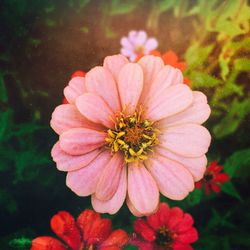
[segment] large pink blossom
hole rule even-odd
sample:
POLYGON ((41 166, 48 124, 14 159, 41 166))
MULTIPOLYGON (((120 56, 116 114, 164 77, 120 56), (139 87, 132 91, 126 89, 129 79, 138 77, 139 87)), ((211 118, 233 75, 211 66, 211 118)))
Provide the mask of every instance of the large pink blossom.
POLYGON ((89 71, 85 77, 74 77, 63 91, 69 103, 58 106, 52 114, 51 126, 59 135, 59 140, 52 149, 52 156, 59 170, 67 172, 66 185, 79 196, 86 196, 91 195, 92 205, 97 212, 114 214, 120 209, 125 200, 132 213, 138 216, 151 214, 157 209, 159 202, 159 192, 170 199, 183 200, 194 188, 194 182, 199 180, 203 177, 207 161, 205 154, 210 144, 211 138, 209 132, 201 125, 210 116, 210 109, 205 95, 198 91, 192 91, 187 85, 183 84, 183 77, 181 71, 168 65, 166 67, 161 58, 150 55, 142 57, 137 63, 130 63, 123 55, 114 55, 105 58, 103 66, 96 67, 89 71))

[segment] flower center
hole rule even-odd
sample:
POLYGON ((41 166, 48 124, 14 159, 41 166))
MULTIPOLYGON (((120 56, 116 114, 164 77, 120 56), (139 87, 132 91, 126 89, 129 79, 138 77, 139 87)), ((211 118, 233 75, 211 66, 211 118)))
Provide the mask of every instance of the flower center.
POLYGON ((138 55, 144 54, 144 46, 143 45, 139 45, 135 47, 134 52, 138 55))
POLYGON ((156 239, 155 243, 159 246, 164 247, 164 249, 169 250, 173 249, 172 248, 172 244, 174 241, 174 234, 168 230, 165 226, 163 226, 157 231, 156 235, 156 239))
POLYGON ((212 180, 213 179, 213 175, 208 173, 206 174, 205 174, 204 178, 205 182, 208 182, 212 180))
POLYGON ((124 157, 126 162, 137 162, 140 160, 142 161, 147 159, 147 154, 150 150, 152 153, 152 147, 158 143, 157 135, 160 131, 154 127, 154 123, 146 119, 142 119, 142 110, 136 112, 132 115, 126 116, 121 112, 116 118, 115 128, 108 130, 106 141, 108 145, 113 153, 120 151, 124 153, 124 157))

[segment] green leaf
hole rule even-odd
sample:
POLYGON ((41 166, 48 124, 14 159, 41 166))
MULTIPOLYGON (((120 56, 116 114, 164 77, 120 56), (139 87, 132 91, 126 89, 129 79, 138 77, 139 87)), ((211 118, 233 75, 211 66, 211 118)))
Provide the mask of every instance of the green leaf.
POLYGON ((110 9, 109 13, 111 16, 118 15, 127 14, 135 10, 135 9, 139 4, 140 0, 128 1, 127 2, 119 0, 112 0, 111 7, 111 11, 110 9))
POLYGON ((91 0, 79 0, 79 6, 80 8, 84 8, 90 1, 91 0))
POLYGON ((250 174, 249 168, 250 162, 250 148, 246 148, 248 149, 241 150, 234 153, 229 157, 227 159, 225 163, 224 164, 224 169, 228 174, 231 178, 234 177, 246 176, 250 174), (247 171, 248 169, 248 173, 247 171))
POLYGON ((250 71, 250 59, 244 58, 237 58, 239 59, 235 59, 234 64, 234 66, 235 70, 242 71, 248 71, 246 72, 250 71))
POLYGON ((2 74, 0 74, 0 101, 6 103, 8 100, 8 95, 4 80, 4 78, 2 74))
POLYGON ((192 88, 197 89, 204 88, 208 88, 217 86, 217 85, 222 82, 218 79, 208 74, 203 72, 193 71, 190 75, 189 77, 192 83, 192 88))
POLYGON ((250 113, 250 99, 246 99, 242 101, 241 102, 236 99, 235 99, 230 106, 227 107, 228 112, 230 110, 221 120, 220 122, 216 124, 213 128, 213 132, 216 138, 222 138, 230 134, 234 133, 246 116, 246 115, 250 113))
POLYGON ((50 163, 50 160, 47 155, 43 155, 39 152, 38 152, 33 149, 25 151, 22 151, 17 154, 15 158, 16 164, 16 170, 15 172, 17 181, 28 181, 33 179, 38 176, 41 170, 41 165, 45 165, 50 163))
POLYGON ((233 183, 229 181, 230 182, 227 182, 221 185, 221 190, 231 196, 240 200, 242 200, 242 199, 239 194, 235 187, 234 187, 233 183))
POLYGON ((191 46, 190 46, 186 52, 185 57, 188 67, 188 69, 192 70, 193 68, 197 67, 201 67, 202 65, 208 57, 212 50, 213 50, 214 46, 213 44, 209 45, 205 47, 201 47, 198 43, 195 43, 191 46))
POLYGON ((187 202, 189 206, 194 206, 200 203, 202 198, 204 194, 202 190, 203 189, 194 189, 194 191, 190 193, 186 199, 187 202))
POLYGON ((7 134, 7 130, 11 125, 11 119, 10 121, 11 114, 11 110, 6 110, 8 111, 1 112, 0 115, 0 125, 1 123, 0 130, 0 141, 4 140, 4 138, 5 138, 7 134))
POLYGON ((24 250, 29 248, 31 245, 32 240, 28 238, 22 237, 20 238, 13 239, 9 242, 9 246, 15 249, 24 249, 24 250))

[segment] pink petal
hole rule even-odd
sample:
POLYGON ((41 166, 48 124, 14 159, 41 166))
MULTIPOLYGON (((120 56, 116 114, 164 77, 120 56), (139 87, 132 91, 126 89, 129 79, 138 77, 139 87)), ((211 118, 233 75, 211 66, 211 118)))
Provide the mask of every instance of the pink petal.
POLYGON ((135 40, 137 36, 138 32, 133 30, 131 31, 130 31, 128 35, 128 39, 130 42, 130 43, 134 45, 135 44, 135 40))
POLYGON ((130 63, 129 63, 122 67, 122 68, 119 74, 118 79, 118 88, 120 96, 122 107, 126 112, 131 114, 135 111, 143 86, 143 73, 141 68, 138 64, 130 63))
POLYGON ((129 209, 132 214, 137 217, 141 217, 145 215, 141 213, 134 207, 134 206, 130 200, 128 196, 127 197, 126 202, 129 209))
POLYGON ((158 43, 156 39, 154 38, 149 38, 145 44, 145 52, 148 53, 153 50, 157 48, 158 47, 158 43))
POLYGON ((149 91, 154 80, 157 76, 157 75, 161 70, 164 66, 164 64, 163 60, 159 57, 149 55, 141 58, 138 62, 138 64, 142 67, 143 71, 144 81, 142 94, 140 100, 143 104, 145 102, 145 98, 148 98, 149 94, 150 96, 151 94, 149 91))
POLYGON ((169 65, 162 67, 161 69, 153 80, 153 81, 150 87, 148 98, 151 99, 156 98, 160 95, 161 95, 163 91, 167 89, 168 87, 172 85, 179 84, 183 83, 183 76, 181 71, 169 65))
POLYGON ((103 99, 103 98, 95 94, 89 93, 85 93, 77 98, 76 101, 76 106, 82 115, 84 116, 91 121, 96 123, 98 124, 100 123, 105 126, 109 128, 113 127, 114 125, 114 116, 113 112, 109 106, 103 99))
POLYGON ((118 211, 122 206, 126 197, 127 187, 127 182, 126 167, 123 167, 122 170, 119 182, 118 187, 115 193, 111 199, 106 201, 102 201, 96 198, 95 194, 94 193, 91 198, 93 209, 99 213, 105 213, 114 214, 118 212, 118 211))
POLYGON ((163 132, 159 139, 160 139, 160 144, 164 147, 172 152, 185 157, 200 157, 204 155, 208 150, 211 141, 211 137, 207 129, 202 126, 195 124, 184 124, 186 125, 173 126, 161 132, 163 132))
POLYGON ((68 172, 66 180, 66 185, 74 192, 78 195, 81 196, 87 196, 95 192, 96 186, 100 176, 106 164, 110 161, 111 157, 109 151, 105 151, 100 154, 87 166, 78 170, 74 171, 68 172))
POLYGON ((100 149, 95 150, 83 155, 77 156, 73 156, 66 153, 62 150, 59 144, 59 142, 57 142, 53 147, 51 153, 54 162, 55 160, 57 168, 57 169, 61 171, 71 171, 79 169, 88 165, 92 160, 96 158, 99 153, 101 152, 100 149))
MULTIPOLYGON (((127 48, 121 48, 120 53, 125 56, 127 57, 131 57, 132 56, 136 58, 137 57, 134 51, 127 48)), ((117 81, 117 78, 116 79, 117 81)))
POLYGON ((166 158, 159 155, 146 162, 148 171, 150 172, 156 181, 160 191, 163 195, 171 199, 176 200, 181 200, 185 198, 188 194, 188 193, 194 189, 194 182, 192 177, 190 173, 179 163, 166 158))
POLYGON ((171 87, 165 89, 158 95, 151 98, 147 101, 147 106, 148 108, 147 113, 147 117, 152 120, 157 121, 169 116, 173 115, 185 109, 191 104, 193 100, 193 96, 192 92, 189 87, 184 84, 176 84, 176 85, 169 86, 171 87))
POLYGON ((137 35, 134 42, 136 43, 134 44, 141 46, 139 45, 144 45, 145 41, 146 43, 147 35, 145 31, 139 31, 137 34, 137 35))
POLYGON ((102 200, 106 200, 104 201, 111 199, 118 187, 120 179, 121 172, 123 167, 124 167, 123 163, 123 155, 119 153, 116 153, 111 159, 109 163, 105 167, 103 172, 98 182, 96 189, 95 195, 97 199, 102 200))
POLYGON ((131 45, 131 43, 127 37, 122 37, 120 42, 123 47, 130 50, 133 50, 133 46, 134 47, 132 43, 131 45))
POLYGON ((94 68, 87 73, 85 78, 85 82, 86 88, 88 92, 96 94, 102 97, 104 100, 114 112, 119 111, 120 111, 120 105, 118 93, 116 83, 113 76, 110 72, 111 71, 107 70, 103 67, 98 66, 94 68))
POLYGON ((178 162, 182 164, 192 175, 194 179, 194 181, 198 181, 203 178, 204 174, 206 170, 207 163, 207 159, 205 155, 201 156, 202 157, 192 158, 184 157, 173 153, 165 148, 161 147, 158 147, 156 150, 158 154, 159 154, 165 157, 178 162))
POLYGON ((100 147, 105 144, 105 139, 107 135, 106 133, 95 130, 84 128, 73 128, 62 134, 61 134, 59 139, 62 150, 69 154, 74 155, 81 155, 89 152, 100 147))
POLYGON ((100 126, 96 124, 94 124, 81 115, 74 105, 68 104, 62 104, 64 105, 59 105, 54 111, 52 114, 52 118, 50 122, 50 124, 54 131, 60 135, 61 134, 69 129, 82 127, 96 129, 100 128, 100 126))
POLYGON ((86 92, 85 83, 85 78, 83 77, 75 77, 71 79, 68 85, 64 89, 64 94, 66 98, 69 103, 74 104, 76 98, 81 95, 85 92, 86 92))
POLYGON ((211 112, 211 110, 208 104, 207 103, 207 99, 205 95, 201 92, 197 91, 193 91, 193 95, 194 97, 192 105, 190 106, 186 109, 181 112, 174 115, 166 118, 160 121, 159 128, 163 127, 164 128, 181 124, 188 123, 194 123, 201 124, 205 122, 208 118, 211 112))
POLYGON ((129 62, 127 58, 122 55, 115 55, 111 56, 107 56, 104 60, 104 64, 103 65, 105 69, 109 70, 112 74, 116 81, 118 80, 118 76, 120 71, 123 66, 129 62))
POLYGON ((136 164, 132 163, 130 163, 128 167, 128 195, 131 202, 135 208, 137 210, 142 214, 147 215, 152 213, 156 210, 159 203, 159 191, 154 179, 153 179, 151 175, 144 166, 140 163, 136 164))

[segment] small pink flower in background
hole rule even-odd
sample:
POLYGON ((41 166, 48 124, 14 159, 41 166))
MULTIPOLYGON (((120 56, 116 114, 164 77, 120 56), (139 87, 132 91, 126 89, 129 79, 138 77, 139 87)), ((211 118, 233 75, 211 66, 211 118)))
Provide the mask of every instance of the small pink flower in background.
POLYGON ((60 239, 57 239, 53 237, 47 236, 40 236, 32 240, 31 250, 81 250, 85 249, 92 250, 121 250, 127 244, 128 240, 128 236, 126 232, 120 229, 112 231, 112 222, 108 219, 102 219, 99 214, 91 210, 87 209, 80 214, 76 221, 71 214, 66 211, 61 211, 52 217, 51 222, 51 228, 54 232, 60 239))
POLYGON ((223 167, 219 165, 218 165, 217 161, 212 161, 208 167, 207 168, 203 178, 198 182, 194 183, 196 188, 200 188, 204 187, 205 188, 205 192, 208 196, 211 192, 211 190, 215 192, 216 193, 220 192, 220 188, 221 184, 225 183, 225 182, 229 181, 229 177, 227 173, 223 173, 223 167))
POLYGON ((129 58, 130 61, 134 62, 138 56, 146 55, 150 53, 150 52, 158 47, 158 43, 156 39, 152 37, 148 37, 146 32, 141 30, 142 31, 130 31, 128 35, 128 37, 124 37, 121 39, 121 43, 122 47, 121 50, 121 54, 129 58))
POLYGON ((183 213, 181 209, 177 207, 170 208, 166 203, 160 203, 159 209, 156 213, 149 216, 145 219, 137 219, 134 223, 134 230, 135 232, 131 240, 130 244, 137 246, 139 250, 190 250, 194 249, 189 245, 198 240, 198 232, 193 226, 194 221, 191 215, 187 213, 183 213))
POLYGON ((67 172, 66 185, 79 196, 92 196, 92 205, 97 212, 114 214, 120 209, 125 200, 132 213, 137 216, 147 215, 153 213, 159 205, 159 192, 170 199, 183 200, 194 188, 194 181, 199 181, 203 176, 206 168, 207 160, 205 155, 210 144, 211 137, 208 131, 201 125, 210 116, 210 109, 205 95, 198 91, 192 91, 187 85, 183 84, 183 77, 181 71, 168 65, 166 66, 160 57, 149 55, 142 58, 136 63, 129 63, 127 58, 121 55, 114 55, 105 58, 103 66, 96 67, 89 71, 85 77, 74 77, 63 91, 69 103, 58 106, 52 114, 51 126, 59 136, 59 140, 52 149, 52 156, 59 170, 67 172))

